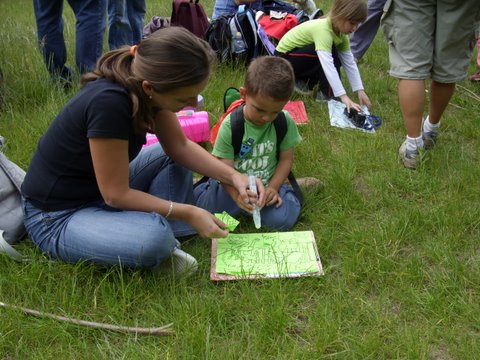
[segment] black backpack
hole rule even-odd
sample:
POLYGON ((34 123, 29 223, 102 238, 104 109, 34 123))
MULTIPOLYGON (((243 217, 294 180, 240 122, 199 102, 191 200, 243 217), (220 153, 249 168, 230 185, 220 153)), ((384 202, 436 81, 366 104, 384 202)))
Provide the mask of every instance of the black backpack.
POLYGON ((241 5, 235 14, 223 15, 211 22, 205 33, 204 38, 210 45, 217 55, 218 59, 221 63, 231 62, 248 64, 254 58, 261 55, 273 55, 274 51, 274 47, 269 40, 262 28, 260 28, 255 18, 255 14, 252 10, 241 5))

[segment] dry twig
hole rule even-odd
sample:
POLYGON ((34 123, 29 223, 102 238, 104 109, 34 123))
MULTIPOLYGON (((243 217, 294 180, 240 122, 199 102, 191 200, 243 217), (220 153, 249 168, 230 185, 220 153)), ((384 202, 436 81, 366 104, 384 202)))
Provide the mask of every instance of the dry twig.
POLYGON ((174 331, 170 329, 173 323, 168 324, 164 326, 155 328, 131 327, 115 325, 106 323, 101 323, 81 320, 39 311, 27 308, 7 304, 0 302, 0 307, 8 308, 21 311, 29 315, 37 317, 45 317, 56 320, 70 323, 83 326, 114 331, 117 332, 125 332, 139 334, 163 336, 169 336, 174 335, 174 331))

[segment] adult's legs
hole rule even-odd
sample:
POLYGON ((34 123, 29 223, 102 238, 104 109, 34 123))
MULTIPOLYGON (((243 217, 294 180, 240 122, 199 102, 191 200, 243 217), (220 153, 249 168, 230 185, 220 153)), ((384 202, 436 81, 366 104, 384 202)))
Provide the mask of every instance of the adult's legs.
POLYGON ((105 206, 103 202, 99 202, 80 208, 51 212, 43 212, 26 201, 24 203, 25 225, 33 242, 44 252, 55 258, 68 262, 90 261, 98 264, 109 265, 119 265, 131 267, 156 267, 165 259, 169 257, 177 244, 175 237, 167 221, 160 214, 117 210, 105 206))
POLYGON ((399 81, 398 90, 400 107, 404 120, 407 131, 407 135, 412 138, 418 138, 421 134, 421 127, 422 117, 426 101, 425 88, 425 84, 424 80, 418 80, 400 79, 399 81))
POLYGON ((33 2, 36 22, 37 26, 37 32, 39 44, 39 48, 44 59, 47 68, 50 74, 68 80, 71 78, 71 73, 69 68, 65 66, 67 55, 63 32, 64 23, 62 18, 63 6, 63 0, 34 0, 33 2))
POLYGON ((368 0, 368 14, 367 18, 350 37, 350 46, 355 59, 361 59, 370 46, 374 39, 378 30, 380 24, 380 20, 383 13, 383 8, 387 0, 368 0))
MULTIPOLYGON (((132 267, 154 267, 170 255, 177 244, 177 237, 196 233, 189 225, 179 221, 169 221, 159 214, 136 211, 124 211, 111 208, 105 205, 102 200, 81 208, 52 212, 44 212, 25 202, 25 225, 33 240, 44 252, 68 262, 75 262, 86 260, 101 264, 121 264, 132 267)), ((142 150, 130 165, 130 183, 131 187, 174 202, 193 203, 192 175, 190 171, 172 161, 164 152, 159 144, 154 144, 142 150)))
POLYGON ((132 45, 132 28, 130 24, 126 0, 108 0, 108 23, 109 27, 108 32, 108 42, 110 50, 116 49, 124 45, 132 45))
MULTIPOLYGON (((142 149, 138 156, 130 163, 130 185, 131 187, 148 193, 163 199, 170 200, 174 202, 190 204, 194 204, 193 187, 193 177, 191 171, 176 163, 165 154, 160 144, 156 143, 142 149)), ((186 236, 195 234, 196 232, 190 225, 184 222, 175 220, 168 220, 171 228, 176 237, 186 236)))
POLYGON ((141 41, 143 34, 143 29, 145 20, 146 8, 146 0, 127 0, 127 4, 128 16, 130 24, 132 31, 132 44, 137 44, 141 41))
POLYGON ((433 124, 437 124, 440 120, 454 92, 455 88, 455 83, 442 83, 432 80, 430 86, 430 93, 429 116, 429 122, 433 124))
POLYGON ((75 55, 77 66, 81 74, 95 69, 97 61, 103 53, 103 42, 106 24, 106 18, 107 0, 67 0, 74 11, 76 18, 76 32, 75 55))

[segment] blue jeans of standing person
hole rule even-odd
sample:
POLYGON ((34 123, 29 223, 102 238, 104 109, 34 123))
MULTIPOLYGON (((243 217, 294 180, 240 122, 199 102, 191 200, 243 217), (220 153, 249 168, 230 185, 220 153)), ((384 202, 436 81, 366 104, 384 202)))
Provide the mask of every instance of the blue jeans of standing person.
POLYGON ((108 0, 108 14, 109 30, 108 41, 110 50, 116 49, 124 45, 131 45, 138 44, 141 40, 143 35, 143 31, 146 9, 146 4, 145 0, 108 0))
POLYGON ((379 28, 384 6, 385 6, 386 0, 368 0, 368 14, 367 18, 350 37, 350 47, 355 59, 361 59, 370 46, 374 39, 379 28))
MULTIPOLYGON (((286 231, 292 228, 297 221, 301 210, 301 205, 291 186, 284 184, 280 188, 278 192, 283 201, 282 205, 277 208, 273 205, 262 208, 260 212, 261 218, 261 226, 273 230, 286 231)), ((209 180, 195 187, 194 192, 195 202, 197 206, 205 209, 212 213, 220 213, 224 211, 234 217, 240 214, 248 214, 239 208, 230 195, 226 192, 221 184, 217 181, 213 179, 209 180)))
MULTIPOLYGON (((102 55, 103 47, 103 41, 106 23, 106 0, 67 0, 74 13, 76 18, 75 57, 76 64, 81 74, 95 69, 97 59, 102 55)), ((64 27, 64 22, 62 16, 64 4, 64 0, 33 0, 37 29, 40 50, 44 58, 48 71, 53 75, 58 76, 62 79, 69 81, 71 77, 71 72, 70 68, 66 66, 67 54, 63 31, 64 27)))
MULTIPOLYGON (((67 262, 91 261, 103 265, 120 265, 130 267, 157 267, 179 244, 176 237, 193 234, 196 232, 189 225, 179 221, 170 221, 155 212, 125 211, 108 207, 101 199, 77 208, 49 212, 38 209, 29 202, 24 200, 25 225, 31 239, 44 253, 67 262)), ((143 149, 130 165, 130 187, 176 202, 193 203, 192 172, 173 162, 163 151, 158 143, 143 149)))

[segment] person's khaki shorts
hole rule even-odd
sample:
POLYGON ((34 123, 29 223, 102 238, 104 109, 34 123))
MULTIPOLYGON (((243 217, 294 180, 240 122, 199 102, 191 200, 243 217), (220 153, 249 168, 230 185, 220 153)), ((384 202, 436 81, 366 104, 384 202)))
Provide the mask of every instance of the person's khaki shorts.
POLYGON ((480 16, 480 0, 388 0, 385 5, 381 25, 385 37, 389 45, 390 66, 390 75, 403 79, 425 79, 429 78, 442 83, 452 83, 462 80, 466 77, 468 68, 476 41, 475 34, 480 16))

